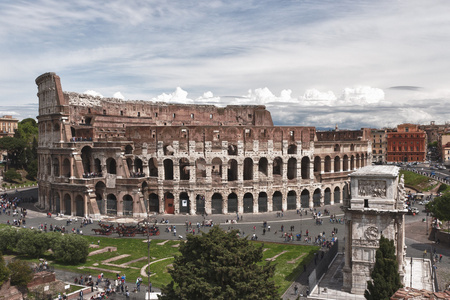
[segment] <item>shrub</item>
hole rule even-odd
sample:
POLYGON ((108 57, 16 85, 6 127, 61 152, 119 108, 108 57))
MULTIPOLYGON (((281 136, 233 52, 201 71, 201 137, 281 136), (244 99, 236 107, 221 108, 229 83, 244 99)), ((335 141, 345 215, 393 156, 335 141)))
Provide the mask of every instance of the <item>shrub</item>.
POLYGON ((8 264, 8 269, 10 270, 11 278, 11 285, 22 287, 26 287, 28 283, 32 280, 33 276, 33 272, 31 268, 28 264, 27 262, 20 260, 16 260, 8 264))
POLYGON ((22 178, 20 174, 20 173, 17 172, 16 169, 12 168, 10 169, 4 173, 4 180, 8 182, 14 182, 16 180, 20 181, 22 178))
POLYGON ((62 263, 75 265, 79 263, 86 262, 89 252, 89 242, 82 237, 78 235, 72 235, 74 234, 66 235, 61 236, 61 237, 58 243, 55 243, 53 250, 54 254, 55 260, 62 263))

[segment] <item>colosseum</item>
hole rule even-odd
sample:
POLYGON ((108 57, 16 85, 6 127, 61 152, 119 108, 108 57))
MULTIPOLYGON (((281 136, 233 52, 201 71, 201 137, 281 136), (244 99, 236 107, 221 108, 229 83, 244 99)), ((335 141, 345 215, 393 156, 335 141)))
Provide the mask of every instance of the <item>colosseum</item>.
POLYGON ((313 127, 291 126, 274 126, 270 112, 262 105, 228 106, 171 104, 147 101, 127 101, 111 98, 103 98, 70 92, 63 92, 59 76, 54 73, 45 73, 37 78, 39 105, 39 150, 39 205, 47 210, 72 215, 98 217, 102 215, 145 217, 147 213, 182 214, 216 214, 257 213, 317 207, 348 200, 348 176, 352 171, 371 163, 370 129, 318 131, 313 127))

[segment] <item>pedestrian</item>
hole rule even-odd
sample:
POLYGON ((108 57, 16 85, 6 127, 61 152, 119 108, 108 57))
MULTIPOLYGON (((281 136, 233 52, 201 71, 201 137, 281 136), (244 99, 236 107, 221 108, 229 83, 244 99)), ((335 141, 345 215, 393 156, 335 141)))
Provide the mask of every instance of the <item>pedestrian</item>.
POLYGON ((79 299, 82 300, 83 300, 83 290, 80 290, 79 295, 79 299))
POLYGON ((441 253, 439 257, 439 262, 441 262, 443 255, 441 253))
POLYGON ((294 287, 294 292, 296 296, 298 293, 298 287, 296 284, 294 287))

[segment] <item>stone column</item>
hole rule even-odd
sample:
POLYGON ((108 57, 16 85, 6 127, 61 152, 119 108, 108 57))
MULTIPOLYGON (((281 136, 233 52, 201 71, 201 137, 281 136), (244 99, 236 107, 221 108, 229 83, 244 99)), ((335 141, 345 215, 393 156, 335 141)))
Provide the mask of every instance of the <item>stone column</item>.
POLYGON ((240 190, 237 194, 237 203, 238 207, 237 207, 239 214, 243 214, 243 198, 244 192, 243 194, 240 190))
POLYGON ((228 203, 227 198, 226 200, 222 194, 222 212, 223 214, 227 214, 228 212, 228 203))
POLYGON ((192 192, 192 191, 188 193, 190 204, 189 209, 190 207, 190 215, 195 215, 196 213, 196 197, 195 192, 192 192))
POLYGON ((321 169, 320 173, 323 174, 325 171, 325 160, 323 159, 322 158, 320 163, 321 165, 321 169))

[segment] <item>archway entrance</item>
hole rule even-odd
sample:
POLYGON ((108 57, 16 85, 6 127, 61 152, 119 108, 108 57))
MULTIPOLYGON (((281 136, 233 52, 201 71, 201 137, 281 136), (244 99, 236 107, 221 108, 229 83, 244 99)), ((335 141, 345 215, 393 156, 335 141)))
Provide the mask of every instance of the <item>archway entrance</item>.
POLYGON ((64 203, 65 213, 66 215, 70 215, 72 214, 71 207, 71 198, 69 194, 66 194, 64 197, 64 203))
POLYGON ((228 195, 228 212, 230 213, 234 213, 238 212, 238 198, 236 194, 234 193, 232 193, 228 195))
POLYGON ((132 216, 133 214, 133 199, 131 195, 125 195, 123 198, 123 215, 126 216, 132 216))
POLYGON ((309 191, 305 189, 305 190, 302 191, 301 196, 301 207, 304 208, 309 208, 309 205, 310 195, 309 191))
POLYGON ((172 193, 168 192, 167 191, 164 195, 164 209, 166 214, 174 214, 174 197, 172 193))
POLYGON ((273 194, 273 211, 281 211, 282 209, 282 196, 281 192, 277 191, 273 194))
POLYGON ((211 202, 211 209, 212 207, 211 213, 214 214, 222 214, 222 201, 223 203, 222 195, 218 193, 214 193, 216 194, 213 194, 211 202))
POLYGON ((330 188, 326 188, 324 194, 324 204, 326 205, 330 205, 331 203, 331 190, 330 188))
POLYGON ((337 186, 334 190, 334 201, 335 205, 336 203, 340 203, 341 201, 340 188, 338 187, 337 186))
POLYGON ((268 200, 267 194, 264 192, 260 192, 258 198, 258 212, 267 212, 268 210, 267 200, 268 200))
POLYGON ((159 213, 159 202, 158 195, 154 193, 153 193, 149 195, 149 212, 154 212, 159 213))
POLYGON ((313 197, 313 203, 314 207, 320 207, 321 192, 320 189, 316 189, 314 192, 313 197))
POLYGON ((296 192, 294 191, 289 191, 289 192, 287 196, 287 210, 295 210, 297 208, 296 201, 296 192))
POLYGON ((180 197, 179 212, 184 214, 188 214, 190 211, 190 202, 188 194, 186 192, 182 192, 181 194, 180 192, 180 197))
POLYGON ((196 198, 196 213, 199 214, 204 214, 205 212, 205 199, 204 195, 197 195, 196 198))
POLYGON ((247 193, 244 195, 243 202, 244 206, 243 211, 245 213, 253 213, 253 195, 251 193, 247 193))
POLYGON ((113 194, 108 194, 107 197, 107 215, 117 215, 117 200, 115 195, 113 194))

